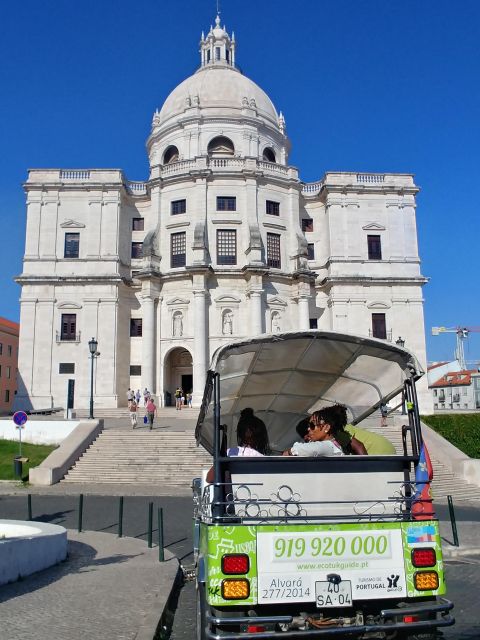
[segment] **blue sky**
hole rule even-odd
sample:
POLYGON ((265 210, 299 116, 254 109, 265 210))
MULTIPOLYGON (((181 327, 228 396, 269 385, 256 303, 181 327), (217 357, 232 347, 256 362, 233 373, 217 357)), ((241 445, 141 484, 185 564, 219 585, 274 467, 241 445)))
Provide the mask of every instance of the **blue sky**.
MULTIPOLYGON (((431 338, 430 326, 480 326, 478 283, 479 223, 477 194, 480 168, 480 57, 478 45, 480 1, 464 0, 460 3, 443 0, 319 0, 287 1, 221 0, 222 21, 237 35, 237 60, 242 70, 265 90, 285 116, 292 145, 291 164, 298 166, 303 181, 315 181, 328 170, 414 173, 421 190, 417 200, 418 232, 423 274, 431 279, 424 289, 428 360, 451 359, 455 341, 453 333, 431 338)), ((0 45, 0 213, 3 230, 0 255, 1 281, 0 315, 18 321, 20 289, 12 280, 21 270, 25 230, 25 197, 21 186, 30 167, 75 168, 104 167, 121 168, 132 181, 146 179, 148 170, 145 146, 153 112, 175 86, 198 67, 198 37, 215 19, 215 0, 84 0, 80 3, 24 0, 20 3, 3 3, 0 45)), ((480 333, 472 333, 466 350, 468 359, 480 360, 480 333)))

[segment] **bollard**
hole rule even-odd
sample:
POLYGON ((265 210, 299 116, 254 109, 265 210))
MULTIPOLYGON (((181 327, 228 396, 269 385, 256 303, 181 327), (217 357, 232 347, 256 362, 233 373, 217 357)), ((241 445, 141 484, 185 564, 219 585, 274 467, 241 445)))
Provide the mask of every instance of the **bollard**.
POLYGON ((27 497, 27 507, 28 515, 27 519, 30 521, 33 520, 32 513, 32 498, 31 494, 28 494, 27 497))
POLYGON ((148 513, 148 525, 147 529, 148 535, 148 548, 152 548, 152 540, 153 518, 153 502, 149 502, 148 513))
POLYGON ((122 538, 123 532, 123 504, 124 498, 122 495, 119 499, 119 503, 118 522, 118 537, 122 538))
POLYGON ((451 495, 448 495, 447 498, 448 504, 451 523, 453 537, 453 541, 455 546, 459 547, 459 541, 457 529, 453 503, 453 499, 451 495))
POLYGON ((78 532, 82 532, 83 512, 83 494, 79 494, 79 502, 78 523, 78 532))
POLYGON ((158 538, 159 560, 160 562, 164 562, 164 548, 163 525, 163 508, 158 508, 158 538))

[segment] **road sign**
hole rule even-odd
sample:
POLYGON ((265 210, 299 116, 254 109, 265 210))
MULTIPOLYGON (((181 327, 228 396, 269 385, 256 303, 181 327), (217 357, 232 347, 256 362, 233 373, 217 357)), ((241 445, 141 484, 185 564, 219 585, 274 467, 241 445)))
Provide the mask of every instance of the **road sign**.
POLYGON ((13 420, 16 426, 19 427, 23 427, 23 425, 27 422, 28 418, 27 414, 23 411, 16 411, 13 416, 13 420))

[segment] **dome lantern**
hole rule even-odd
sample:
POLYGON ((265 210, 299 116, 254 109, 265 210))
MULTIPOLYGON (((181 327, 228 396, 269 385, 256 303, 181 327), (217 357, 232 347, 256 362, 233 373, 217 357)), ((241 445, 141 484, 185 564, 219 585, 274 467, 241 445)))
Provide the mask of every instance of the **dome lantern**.
POLYGON ((220 16, 217 14, 215 21, 215 27, 211 28, 205 39, 203 31, 200 42, 200 47, 201 67, 216 65, 227 65, 235 68, 235 41, 234 37, 230 38, 225 26, 220 27, 220 16))

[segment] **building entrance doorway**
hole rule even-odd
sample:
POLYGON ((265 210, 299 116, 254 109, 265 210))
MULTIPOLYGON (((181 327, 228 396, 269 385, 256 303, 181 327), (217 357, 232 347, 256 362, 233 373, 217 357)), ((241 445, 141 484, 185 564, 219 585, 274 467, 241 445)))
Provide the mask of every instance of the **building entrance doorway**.
POLYGON ((164 384, 163 386, 164 396, 163 400, 164 406, 174 406, 175 402, 174 395, 176 387, 181 387, 186 395, 193 387, 193 366, 192 357, 189 351, 183 348, 175 348, 166 355, 164 362, 164 384))

